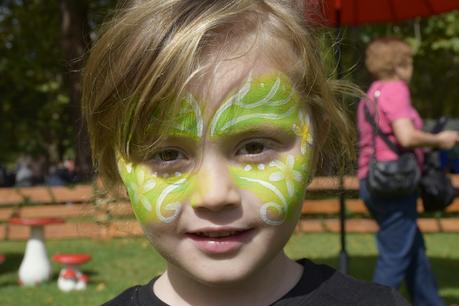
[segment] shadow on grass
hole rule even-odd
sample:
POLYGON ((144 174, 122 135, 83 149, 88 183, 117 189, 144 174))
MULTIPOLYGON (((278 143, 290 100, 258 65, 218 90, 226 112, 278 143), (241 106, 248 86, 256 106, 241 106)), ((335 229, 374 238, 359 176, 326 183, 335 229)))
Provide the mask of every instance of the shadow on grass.
MULTIPOLYGON (((446 293, 441 294, 446 304, 459 303, 459 259, 453 259, 434 257, 429 257, 430 261, 440 289, 448 289, 446 293)), ((364 280, 371 281, 376 261, 376 256, 357 256, 349 255, 348 274, 355 278, 364 280)), ((323 263, 337 268, 338 264, 338 257, 329 257, 327 258, 310 258, 316 263, 323 263)), ((408 299, 408 292, 403 284, 400 292, 408 299)))
MULTIPOLYGON (((4 262, 0 266, 0 276, 5 276, 5 274, 14 274, 16 276, 23 258, 23 253, 16 253, 12 252, 10 253, 2 253, 6 258, 4 262)), ((6 280, 0 280, 0 287, 17 286, 18 284, 17 277, 13 278, 8 276, 6 280)), ((95 282, 99 274, 97 271, 93 270, 81 269, 82 272, 90 277, 90 283, 93 279, 95 282)), ((51 277, 50 281, 57 281, 59 275, 60 269, 56 271, 53 271, 51 277)))
POLYGON ((0 273, 8 273, 14 271, 18 271, 20 265, 22 261, 23 255, 23 253, 3 253, 6 259, 5 260, 1 265, 0 263, 0 273))
MULTIPOLYGON (((0 276, 4 275, 5 274, 17 273, 17 270, 18 271, 23 258, 23 253, 17 253, 11 252, 9 253, 2 253, 5 257, 5 261, 1 264, 0 265, 0 276)), ((17 279, 14 279, 8 278, 5 280, 2 279, 1 283, 0 281, 0 287, 15 286, 19 285, 17 279)))

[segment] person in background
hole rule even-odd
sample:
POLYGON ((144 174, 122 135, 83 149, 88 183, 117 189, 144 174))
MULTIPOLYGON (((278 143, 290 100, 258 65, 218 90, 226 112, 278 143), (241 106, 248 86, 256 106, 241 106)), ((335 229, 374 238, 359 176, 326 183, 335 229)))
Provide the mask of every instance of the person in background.
POLYGON ((1 163, 0 166, 0 187, 4 187, 8 186, 8 172, 6 168, 1 163))
MULTIPOLYGON (((416 209, 417 193, 401 197, 381 198, 371 193, 368 189, 365 182, 368 172, 370 158, 373 152, 372 137, 372 127, 365 117, 364 108, 365 104, 375 102, 374 95, 376 91, 380 92, 374 115, 380 130, 387 135, 390 140, 404 150, 414 150, 420 167, 423 161, 423 147, 450 149, 459 141, 459 134, 454 131, 444 131, 437 134, 431 134, 422 131, 422 121, 418 113, 411 103, 410 92, 408 85, 413 73, 413 57, 411 48, 408 44, 397 38, 377 38, 368 45, 366 52, 366 67, 375 79, 367 93, 367 98, 362 99, 359 104, 357 118, 360 138, 359 143, 358 176, 360 180, 360 196, 377 222, 379 227, 376 239, 379 253, 373 278, 375 282, 395 288, 399 288, 404 279, 413 302, 416 306, 427 305, 425 306, 445 305, 438 294, 436 281, 426 254, 425 242, 417 224, 417 213, 416 209)), ((398 157, 384 142, 380 137, 376 137, 375 146, 376 160, 394 160, 398 157)), ((368 109, 375 109, 374 105, 368 109)))
POLYGON ((18 162, 15 177, 15 186, 20 187, 29 187, 34 185, 34 175, 32 167, 32 162, 30 157, 26 156, 27 157, 22 157, 18 162))
POLYGON ((13 187, 15 184, 15 179, 16 173, 13 171, 9 171, 8 167, 0 164, 0 187, 13 187))
POLYGON ((56 166, 51 166, 48 171, 49 173, 46 181, 47 185, 54 186, 63 186, 71 184, 79 183, 79 177, 75 165, 75 161, 72 159, 65 159, 64 162, 56 166))

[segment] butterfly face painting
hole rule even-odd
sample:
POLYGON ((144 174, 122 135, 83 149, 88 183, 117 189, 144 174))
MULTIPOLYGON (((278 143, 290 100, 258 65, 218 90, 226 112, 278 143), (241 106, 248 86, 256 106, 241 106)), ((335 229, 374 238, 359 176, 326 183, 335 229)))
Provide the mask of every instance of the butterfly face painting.
POLYGON ((206 121, 203 116, 206 103, 189 93, 182 101, 179 114, 166 135, 175 141, 159 146, 151 161, 135 164, 118 158, 118 170, 129 194, 134 212, 141 223, 157 222, 167 224, 174 222, 180 215, 185 206, 193 208, 202 206, 202 202, 210 188, 215 185, 214 180, 205 179, 214 176, 202 172, 220 171, 222 179, 240 201, 246 203, 245 194, 250 199, 257 199, 255 203, 259 218, 267 225, 277 226, 283 223, 289 218, 294 218, 293 213, 302 200, 309 175, 312 135, 311 124, 306 109, 301 103, 300 97, 287 77, 279 73, 250 77, 239 89, 222 102, 218 109, 206 121), (201 167, 202 163, 207 157, 207 148, 212 148, 212 161, 218 163, 215 167, 201 167))

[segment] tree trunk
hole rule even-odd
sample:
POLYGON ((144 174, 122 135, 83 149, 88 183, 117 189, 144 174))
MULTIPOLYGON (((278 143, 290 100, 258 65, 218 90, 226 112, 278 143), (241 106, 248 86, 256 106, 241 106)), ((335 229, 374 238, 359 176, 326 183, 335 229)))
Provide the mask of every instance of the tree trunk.
POLYGON ((61 46, 65 63, 64 81, 69 93, 70 101, 68 108, 68 117, 73 128, 74 139, 76 159, 76 166, 84 180, 91 177, 92 173, 90 149, 86 126, 82 119, 81 112, 81 84, 80 75, 84 60, 84 54, 88 50, 90 43, 88 15, 88 4, 87 0, 60 0, 61 22, 61 46))

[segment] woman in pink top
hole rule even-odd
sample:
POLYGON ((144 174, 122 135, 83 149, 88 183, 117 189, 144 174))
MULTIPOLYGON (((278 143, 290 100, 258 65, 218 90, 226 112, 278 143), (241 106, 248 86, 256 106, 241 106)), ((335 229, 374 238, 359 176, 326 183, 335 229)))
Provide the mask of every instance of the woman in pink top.
MULTIPOLYGON (((375 115, 375 119, 380 129, 394 143, 402 149, 414 150, 421 167, 423 160, 422 147, 433 147, 445 149, 451 149, 459 140, 458 132, 451 131, 445 131, 438 134, 431 134, 422 131, 422 120, 412 105, 408 85, 411 78, 413 69, 411 48, 404 42, 395 38, 381 38, 371 42, 366 51, 366 65, 368 70, 376 79, 371 85, 367 93, 369 99, 361 99, 358 109, 359 146, 358 175, 360 182, 360 195, 380 227, 377 236, 377 244, 379 253, 373 280, 378 283, 398 288, 404 278, 413 302, 416 306, 425 305, 445 305, 437 293, 437 285, 425 252, 425 243, 416 222, 417 217, 416 208, 417 194, 393 198, 381 198, 369 192, 365 184, 365 179, 368 173, 369 160, 373 152, 372 137, 372 127, 365 117, 363 106, 367 103, 371 113, 375 115), (381 91, 375 110, 374 97, 375 91, 381 91)), ((377 160, 392 160, 397 159, 397 155, 388 147, 380 137, 376 137, 375 144, 375 155, 377 160)))

